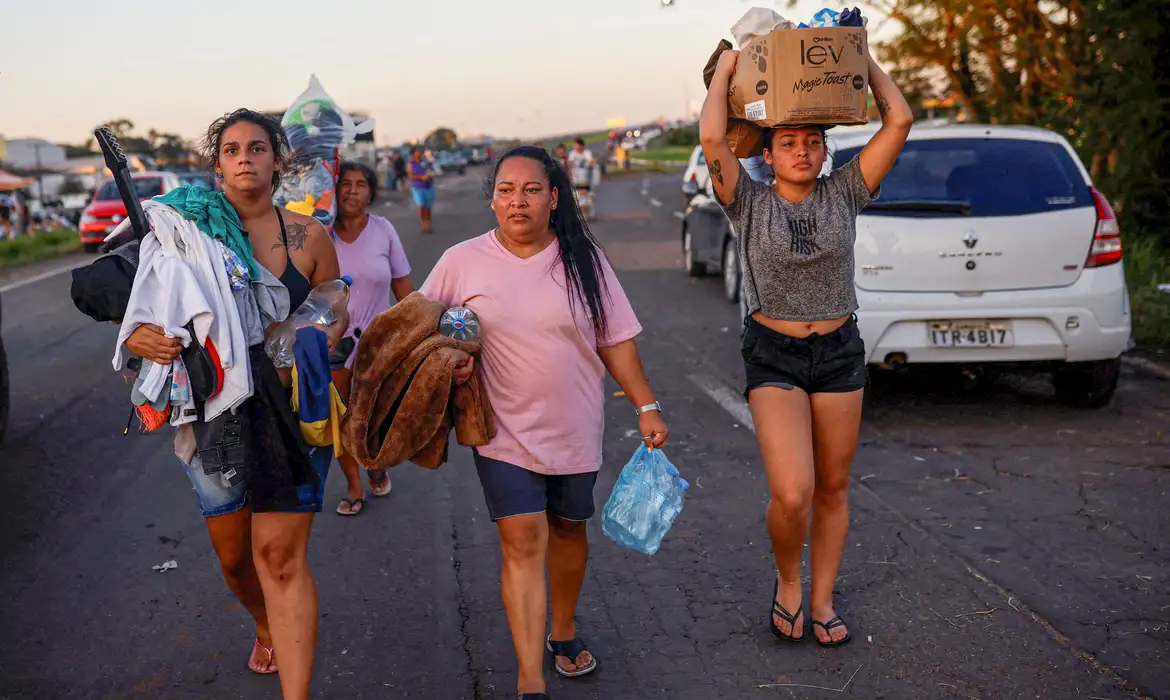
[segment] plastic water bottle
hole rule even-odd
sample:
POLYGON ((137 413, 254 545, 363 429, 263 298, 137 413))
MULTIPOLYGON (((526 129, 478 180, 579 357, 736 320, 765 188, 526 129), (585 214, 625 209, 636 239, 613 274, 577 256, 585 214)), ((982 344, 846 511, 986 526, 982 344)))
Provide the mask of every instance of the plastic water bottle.
POLYGON ((442 335, 464 342, 474 342, 478 340, 480 335, 480 326, 478 317, 472 310, 466 307, 452 307, 445 312, 441 318, 439 328, 442 335))
POLYGON ((297 330, 303 327, 313 325, 331 325, 337 318, 337 311, 347 306, 352 277, 344 276, 342 278, 322 283, 316 286, 302 304, 286 318, 268 338, 265 345, 266 352, 277 368, 291 368, 294 362, 293 347, 297 330))
POLYGON ((619 475, 617 482, 603 510, 602 526, 604 534, 619 545, 650 555, 657 552, 663 539, 682 510, 688 484, 661 450, 649 450, 642 444, 619 475))

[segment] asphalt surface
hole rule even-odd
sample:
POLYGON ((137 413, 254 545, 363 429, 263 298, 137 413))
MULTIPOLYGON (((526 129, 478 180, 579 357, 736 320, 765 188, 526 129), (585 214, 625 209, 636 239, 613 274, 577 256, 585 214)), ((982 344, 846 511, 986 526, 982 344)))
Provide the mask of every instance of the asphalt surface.
MULTIPOLYGON (((849 619, 854 642, 836 650, 776 643, 766 624, 773 571, 763 520, 766 488, 752 427, 743 417, 736 309, 721 299, 719 279, 689 280, 680 269, 678 176, 608 180, 599 191, 600 220, 594 225, 644 326, 641 352, 673 432, 667 453, 692 484, 684 511, 657 556, 648 557, 618 548, 591 523, 593 554, 579 609, 579 629, 604 665, 591 677, 567 682, 549 672, 551 696, 558 700, 672 698, 1087 698, 1170 697, 1170 522, 1165 508, 1170 487, 1170 384, 1127 373, 1112 405, 1094 412, 1057 405, 1045 380, 1023 377, 969 388, 941 373, 877 379, 869 393, 852 494, 853 524, 838 587, 837 610, 849 619)), ((9 435, 0 449, 0 485, 7 500, 0 512, 0 699, 279 698, 278 681, 247 672, 251 622, 223 584, 193 494, 165 436, 123 435, 129 386, 110 366, 115 330, 81 317, 68 298, 69 275, 49 275, 61 261, 0 278, 14 399, 9 435), (172 558, 179 568, 158 574, 150 568, 172 558)), ((321 616, 314 698, 514 698, 514 659, 498 591, 499 545, 466 450, 455 448, 451 462, 435 473, 406 465, 394 470, 394 491, 356 519, 331 513, 345 486, 338 468, 330 474, 326 512, 317 517, 309 554, 320 592, 321 616)), ((441 180, 433 235, 424 237, 402 193, 380 209, 398 226, 418 282, 446 247, 491 228, 479 170, 441 180)), ((595 493, 599 508, 638 442, 627 400, 610 396, 603 470, 595 493)))

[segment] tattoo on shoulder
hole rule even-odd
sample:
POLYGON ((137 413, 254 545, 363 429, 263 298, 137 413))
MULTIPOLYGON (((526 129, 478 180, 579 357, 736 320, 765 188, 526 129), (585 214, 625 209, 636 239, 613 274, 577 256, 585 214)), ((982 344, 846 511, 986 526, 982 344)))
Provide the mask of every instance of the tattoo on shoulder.
POLYGON ((724 181, 721 162, 718 160, 712 160, 709 167, 711 176, 722 186, 724 181))
POLYGON ((287 248, 290 250, 303 250, 307 236, 307 228, 304 224, 294 223, 289 223, 286 227, 286 232, 287 248))

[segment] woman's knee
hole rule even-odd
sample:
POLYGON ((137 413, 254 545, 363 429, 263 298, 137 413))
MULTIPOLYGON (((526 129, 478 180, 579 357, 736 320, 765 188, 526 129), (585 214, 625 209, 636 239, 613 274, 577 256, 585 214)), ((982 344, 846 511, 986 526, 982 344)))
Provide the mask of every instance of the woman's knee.
POLYGON ((245 547, 228 551, 217 552, 222 574, 229 584, 246 578, 254 569, 253 562, 250 549, 245 547))
POLYGON ((516 518, 506 519, 514 522, 499 521, 506 524, 500 528, 502 553, 505 560, 512 561, 522 561, 545 557, 547 550, 547 532, 541 527, 541 523, 534 518, 526 516, 520 516, 526 518, 523 522, 516 518))
POLYGON ((307 569, 306 547, 292 541, 280 539, 256 544, 255 550, 255 564, 258 569, 263 569, 271 579, 278 581, 288 580, 307 569))
POLYGON ((587 523, 583 521, 574 521, 550 515, 548 521, 551 533, 562 539, 569 539, 582 540, 587 539, 587 523))
POLYGON ((838 508, 847 504, 848 498, 849 479, 847 473, 843 476, 818 479, 813 497, 818 507, 838 508))
POLYGON ((787 519, 799 519, 807 516, 811 507, 813 495, 813 490, 810 485, 796 484, 787 484, 770 488, 770 507, 778 511, 787 519))

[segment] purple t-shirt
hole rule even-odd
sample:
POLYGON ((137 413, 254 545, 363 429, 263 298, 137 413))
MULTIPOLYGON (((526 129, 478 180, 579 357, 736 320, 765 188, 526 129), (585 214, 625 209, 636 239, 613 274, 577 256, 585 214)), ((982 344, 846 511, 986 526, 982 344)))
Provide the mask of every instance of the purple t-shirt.
MULTIPOLYGON (((408 165, 411 173, 417 177, 425 175, 432 171, 431 164, 424 160, 419 162, 411 160, 408 165)), ((433 181, 411 180, 412 188, 426 190, 433 188, 433 181)))
POLYGON ((334 232, 333 239, 339 262, 341 273, 352 278, 349 301, 350 325, 345 336, 352 336, 355 328, 364 330, 378 314, 388 309, 392 304, 391 281, 409 275, 411 271, 408 260, 395 228, 388 220, 370 213, 366 227, 351 244, 344 242, 334 232))

